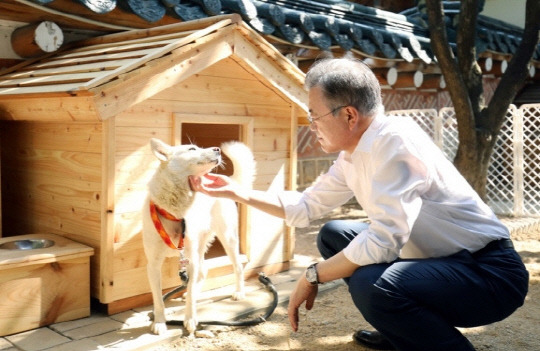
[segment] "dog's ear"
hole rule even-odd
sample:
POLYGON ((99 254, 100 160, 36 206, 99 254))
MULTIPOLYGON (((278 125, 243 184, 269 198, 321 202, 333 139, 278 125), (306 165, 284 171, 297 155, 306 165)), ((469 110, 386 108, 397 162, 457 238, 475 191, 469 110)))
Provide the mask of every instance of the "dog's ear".
POLYGON ((150 141, 151 149, 154 154, 160 161, 164 162, 168 161, 172 152, 171 147, 159 139, 153 138, 150 141))

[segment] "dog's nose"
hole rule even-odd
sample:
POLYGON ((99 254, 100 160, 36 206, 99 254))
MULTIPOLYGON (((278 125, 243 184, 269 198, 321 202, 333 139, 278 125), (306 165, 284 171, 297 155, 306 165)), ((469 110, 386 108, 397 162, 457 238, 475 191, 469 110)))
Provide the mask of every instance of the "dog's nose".
POLYGON ((220 148, 218 147, 214 147, 213 150, 216 154, 220 154, 221 152, 220 148))

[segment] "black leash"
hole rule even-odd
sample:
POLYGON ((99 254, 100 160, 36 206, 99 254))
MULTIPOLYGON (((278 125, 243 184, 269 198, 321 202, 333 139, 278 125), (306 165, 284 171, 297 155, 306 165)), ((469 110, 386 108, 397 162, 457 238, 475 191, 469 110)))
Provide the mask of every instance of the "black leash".
MULTIPOLYGON (((278 294, 276 288, 268 277, 261 271, 258 276, 259 280, 269 292, 271 292, 273 296, 273 300, 271 305, 267 309, 263 315, 253 319, 249 320, 227 321, 202 321, 198 324, 205 325, 239 326, 253 326, 264 322, 271 316, 278 304, 278 294)), ((183 284, 180 286, 168 292, 162 297, 165 302, 169 297, 186 288, 188 279, 187 275, 180 273, 183 284)), ((166 322, 167 325, 183 325, 183 320, 171 320, 166 322)))

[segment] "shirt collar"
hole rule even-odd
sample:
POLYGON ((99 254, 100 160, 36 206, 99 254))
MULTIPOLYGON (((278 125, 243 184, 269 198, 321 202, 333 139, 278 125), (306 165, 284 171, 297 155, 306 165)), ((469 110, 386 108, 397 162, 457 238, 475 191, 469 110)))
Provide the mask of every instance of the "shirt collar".
POLYGON ((379 113, 372 121, 369 126, 361 137, 352 155, 347 153, 348 152, 343 152, 343 156, 346 161, 351 162, 357 153, 362 152, 369 152, 373 143, 373 141, 377 135, 380 128, 384 123, 386 117, 383 113, 379 113))

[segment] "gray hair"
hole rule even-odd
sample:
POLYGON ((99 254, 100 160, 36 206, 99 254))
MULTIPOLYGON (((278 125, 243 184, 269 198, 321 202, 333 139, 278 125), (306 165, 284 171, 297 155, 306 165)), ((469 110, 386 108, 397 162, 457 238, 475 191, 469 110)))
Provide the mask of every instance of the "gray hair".
POLYGON ((348 105, 355 107, 362 115, 372 116, 385 108, 383 108, 380 85, 376 77, 369 67, 357 59, 343 58, 337 59, 323 59, 316 62, 308 71, 305 81, 305 86, 308 90, 314 87, 320 87, 331 108, 335 108, 339 106, 348 105))

